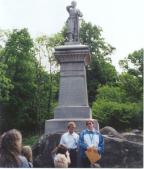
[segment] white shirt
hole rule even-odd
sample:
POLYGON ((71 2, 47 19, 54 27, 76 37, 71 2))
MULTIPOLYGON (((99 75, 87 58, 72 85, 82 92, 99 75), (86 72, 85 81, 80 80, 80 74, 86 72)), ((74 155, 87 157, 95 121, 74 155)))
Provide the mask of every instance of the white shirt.
POLYGON ((65 145, 68 149, 74 149, 78 147, 79 135, 78 134, 74 132, 71 134, 68 132, 67 132, 63 134, 61 138, 60 143, 61 144, 65 145))
MULTIPOLYGON (((97 148, 98 148, 99 140, 99 135, 97 134, 96 133, 94 129, 93 132, 90 133, 88 132, 84 135, 84 143, 88 145, 88 147, 93 147, 93 146, 97 148)), ((86 130, 88 131, 90 130, 86 130)))

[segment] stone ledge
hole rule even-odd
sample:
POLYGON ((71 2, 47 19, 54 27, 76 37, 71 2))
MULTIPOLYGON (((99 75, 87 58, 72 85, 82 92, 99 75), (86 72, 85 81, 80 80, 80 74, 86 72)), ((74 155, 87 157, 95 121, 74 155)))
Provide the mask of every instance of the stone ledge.
MULTIPOLYGON (((67 130, 67 126, 68 122, 73 121, 75 122, 77 127, 76 128, 76 132, 81 133, 79 132, 86 128, 86 121, 90 118, 80 118, 82 119, 74 118, 70 118, 68 119, 56 119, 46 120, 45 123, 45 135, 47 135, 57 133, 63 133, 67 130)), ((97 121, 97 120, 94 119, 95 128, 99 131, 99 125, 97 121)))

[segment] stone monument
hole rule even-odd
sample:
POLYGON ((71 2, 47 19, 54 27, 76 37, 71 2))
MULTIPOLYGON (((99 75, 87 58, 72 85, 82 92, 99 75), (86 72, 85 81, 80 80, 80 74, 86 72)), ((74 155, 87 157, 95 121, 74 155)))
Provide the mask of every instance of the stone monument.
MULTIPOLYGON (((77 132, 79 132, 83 129, 85 128, 85 123, 87 119, 92 118, 92 113, 88 103, 87 86, 86 75, 86 71, 85 67, 90 61, 90 55, 89 46, 80 44, 79 35, 79 17, 82 17, 82 13, 77 9, 76 8, 76 2, 72 0, 71 5, 70 5, 66 8, 69 14, 69 16, 66 23, 67 27, 67 40, 63 46, 56 46, 54 54, 60 65, 60 83, 59 98, 58 105, 54 111, 54 119, 48 120, 46 120, 45 125, 45 135, 57 133, 62 133, 66 130, 67 124, 69 121, 73 121, 76 123, 77 127, 77 132)), ((100 130, 99 129, 99 126, 97 120, 94 120, 96 129, 100 130)))

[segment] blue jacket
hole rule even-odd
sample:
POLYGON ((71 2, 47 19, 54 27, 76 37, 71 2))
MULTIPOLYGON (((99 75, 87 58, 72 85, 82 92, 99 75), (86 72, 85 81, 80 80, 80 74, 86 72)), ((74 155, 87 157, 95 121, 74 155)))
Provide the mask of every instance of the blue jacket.
POLYGON ((92 145, 96 147, 100 155, 102 155, 104 152, 104 139, 103 137, 98 131, 94 130, 95 131, 90 131, 87 129, 83 130, 80 134, 79 141, 79 146, 81 158, 82 156, 83 158, 86 157, 85 152, 88 149, 86 148, 92 145))

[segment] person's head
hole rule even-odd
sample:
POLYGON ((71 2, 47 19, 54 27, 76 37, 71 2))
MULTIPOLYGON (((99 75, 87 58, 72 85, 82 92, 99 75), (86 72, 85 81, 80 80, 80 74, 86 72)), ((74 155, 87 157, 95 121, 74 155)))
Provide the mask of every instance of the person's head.
POLYGON ((21 152, 22 140, 22 136, 20 132, 21 131, 19 131, 15 129, 12 129, 8 131, 3 135, 1 142, 1 148, 6 151, 8 152, 12 151, 10 152, 14 152, 18 154, 21 152))
POLYGON ((89 130, 93 130, 94 126, 94 122, 93 119, 90 119, 86 121, 86 126, 89 130))
POLYGON ((76 7, 77 4, 76 1, 72 1, 71 3, 72 7, 76 7))
POLYGON ((69 133, 71 133, 71 135, 74 131, 76 127, 76 124, 73 122, 69 122, 67 126, 69 133))
POLYGON ((63 146, 65 145, 59 144, 56 151, 56 154, 66 154, 67 150, 68 151, 67 147, 63 146))
POLYGON ((21 131, 19 131, 15 129, 12 129, 6 132, 5 133, 2 137, 1 139, 0 150, 0 165, 4 167, 17 167, 19 163, 19 159, 18 156, 21 152, 22 142, 22 136, 20 132, 21 131))
POLYGON ((26 157, 29 162, 32 162, 32 150, 30 146, 23 146, 22 149, 21 154, 26 157))
POLYGON ((59 144, 56 148, 56 154, 57 154, 54 158, 54 164, 55 168, 68 168, 68 163, 69 165, 68 160, 68 159, 64 157, 67 157, 68 150, 67 147, 63 146, 65 145, 59 144))

